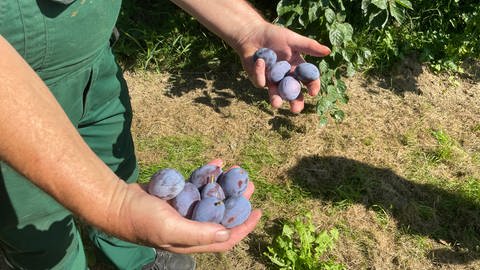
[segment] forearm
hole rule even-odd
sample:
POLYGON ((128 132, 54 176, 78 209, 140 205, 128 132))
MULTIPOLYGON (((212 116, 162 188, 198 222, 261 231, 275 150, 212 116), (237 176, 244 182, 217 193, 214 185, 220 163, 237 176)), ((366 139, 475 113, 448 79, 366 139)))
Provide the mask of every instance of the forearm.
POLYGON ((170 0, 194 17, 207 28, 225 41, 234 49, 238 51, 241 50, 240 45, 244 39, 248 37, 251 32, 255 30, 266 22, 258 12, 247 2, 243 0, 226 1, 210 0, 199 1, 195 0, 170 0))
POLYGON ((71 123, 59 104, 46 86, 36 74, 8 43, 0 35, 0 160, 4 161, 52 196, 64 206, 95 225, 102 227, 107 226, 109 219, 113 218, 112 212, 120 204, 114 198, 126 190, 126 184, 118 180, 112 171, 90 150, 71 123))

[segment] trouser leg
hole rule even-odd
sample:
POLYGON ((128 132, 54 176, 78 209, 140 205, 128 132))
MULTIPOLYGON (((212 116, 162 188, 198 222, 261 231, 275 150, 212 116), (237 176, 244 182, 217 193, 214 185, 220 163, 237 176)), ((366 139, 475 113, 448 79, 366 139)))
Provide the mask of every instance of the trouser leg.
MULTIPOLYGON (((121 71, 109 49, 104 58, 93 67, 92 72, 91 84, 85 99, 85 113, 80 121, 78 130, 89 146, 120 178, 128 182, 136 182, 138 175, 138 171, 131 132, 132 111, 127 87, 121 71)), ((144 265, 154 260, 156 251, 152 248, 141 246, 109 236, 94 228, 90 228, 89 235, 94 244, 120 269, 139 269, 144 265)))
POLYGON ((9 264, 15 269, 77 269, 82 270, 87 268, 81 238, 70 213, 52 198, 16 172, 6 164, 0 163, 1 170, 0 177, 0 245, 9 264))

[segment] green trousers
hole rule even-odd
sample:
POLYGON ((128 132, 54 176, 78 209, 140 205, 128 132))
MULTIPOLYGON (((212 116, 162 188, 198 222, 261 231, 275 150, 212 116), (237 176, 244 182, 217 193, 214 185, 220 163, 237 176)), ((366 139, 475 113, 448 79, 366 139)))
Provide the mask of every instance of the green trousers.
MULTIPOLYGON (((92 150, 121 178, 129 182, 137 181, 138 171, 130 129, 132 113, 127 86, 110 48, 109 41, 121 4, 119 0, 97 1, 77 0, 68 6, 49 0, 0 0, 0 34, 8 40, 44 81, 55 96, 73 124, 92 150)), ((71 213, 52 198, 4 163, 0 161, 0 247, 9 265, 16 269, 87 269, 83 243, 76 223, 71 213)), ((118 269, 139 269, 155 259, 155 249, 126 242, 105 234, 94 228, 87 226, 88 234, 91 240, 118 269)))

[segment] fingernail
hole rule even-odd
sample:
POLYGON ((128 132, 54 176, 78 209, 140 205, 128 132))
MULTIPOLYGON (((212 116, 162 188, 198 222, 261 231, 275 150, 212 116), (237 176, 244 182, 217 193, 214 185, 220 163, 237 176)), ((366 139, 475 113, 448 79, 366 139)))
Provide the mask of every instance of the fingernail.
POLYGON ((221 231, 217 231, 215 237, 216 242, 223 242, 227 241, 230 237, 230 232, 227 230, 223 230, 221 231))

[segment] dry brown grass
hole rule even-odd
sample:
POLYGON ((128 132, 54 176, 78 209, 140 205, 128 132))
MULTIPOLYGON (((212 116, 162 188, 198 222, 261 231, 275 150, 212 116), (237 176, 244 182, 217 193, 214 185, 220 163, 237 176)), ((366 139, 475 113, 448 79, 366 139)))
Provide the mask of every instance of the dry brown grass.
MULTIPOLYGON (((318 119, 313 110, 314 98, 308 98, 306 112, 299 115, 290 115, 286 107, 275 111, 264 105, 265 93, 250 86, 249 82, 241 78, 230 78, 228 74, 183 74, 178 76, 152 73, 127 73, 126 78, 130 86, 135 118, 133 128, 136 138, 144 139, 174 135, 201 135, 211 141, 213 149, 205 154, 206 158, 222 157, 228 165, 242 161, 241 151, 254 133, 272 140, 270 147, 284 154, 286 159, 279 166, 262 170, 261 174, 272 183, 292 183, 305 189, 317 185, 325 189, 336 185, 335 179, 345 179, 361 171, 377 180, 375 187, 366 186, 366 195, 342 208, 336 206, 335 198, 313 194, 302 203, 313 210, 314 221, 321 230, 340 225, 343 229, 333 255, 350 269, 480 269, 479 250, 462 255, 449 240, 436 239, 436 234, 428 232, 447 220, 426 220, 418 218, 415 206, 410 200, 419 194, 430 195, 435 191, 430 189, 415 170, 423 168, 414 155, 433 149, 437 142, 430 134, 431 130, 444 129, 458 144, 458 152, 452 161, 428 167, 431 176, 460 182, 465 176, 480 177, 480 164, 473 157, 480 152, 480 132, 474 129, 480 124, 480 88, 477 82, 465 79, 454 81, 446 75, 434 75, 422 67, 407 62, 389 78, 365 79, 360 75, 348 80, 350 103, 343 108, 347 115, 345 121, 338 125, 331 123, 325 128, 318 128, 318 119), (384 209, 388 203, 400 211, 389 212, 380 222, 374 204, 380 203, 384 209), (329 179, 332 183, 319 183, 319 179, 329 179), (300 175, 301 180, 291 180, 300 175)), ((268 213, 254 233, 232 251, 222 254, 208 254, 196 255, 200 269, 263 269, 267 267, 261 255, 272 236, 269 231, 275 224, 275 220, 293 218, 296 213, 288 208, 280 210, 278 203, 263 201, 261 207, 268 213)), ((152 160, 151 153, 138 152, 139 160, 152 160)))

